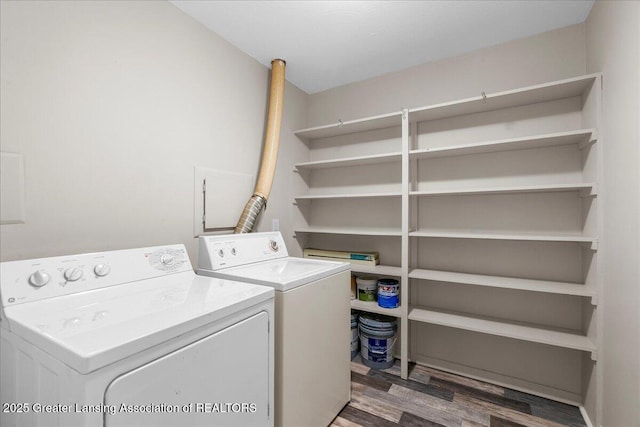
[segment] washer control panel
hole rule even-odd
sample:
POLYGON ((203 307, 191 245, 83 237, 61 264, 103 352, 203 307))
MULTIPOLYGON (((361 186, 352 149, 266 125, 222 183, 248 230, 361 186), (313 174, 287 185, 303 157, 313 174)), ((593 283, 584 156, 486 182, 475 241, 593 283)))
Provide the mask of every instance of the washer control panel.
POLYGON ((186 271, 193 271, 184 245, 170 245, 172 246, 153 247, 44 258, 0 263, 0 291, 2 306, 6 306, 77 293, 166 275, 186 271))
POLYGON ((214 270, 281 258, 288 257, 287 249, 282 236, 280 232, 266 232, 262 233, 255 233, 209 236, 199 236, 199 258, 198 269, 214 270))

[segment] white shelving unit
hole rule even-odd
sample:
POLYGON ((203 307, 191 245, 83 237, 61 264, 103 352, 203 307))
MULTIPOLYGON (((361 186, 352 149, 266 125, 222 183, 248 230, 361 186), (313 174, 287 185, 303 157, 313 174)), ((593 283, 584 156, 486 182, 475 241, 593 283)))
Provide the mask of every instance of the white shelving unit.
POLYGON ((477 189, 473 188, 465 189, 444 189, 425 191, 411 191, 409 196, 426 196, 449 195, 480 194, 493 194, 545 192, 580 191, 582 196, 596 196, 596 185, 593 183, 577 183, 575 184, 552 184, 524 186, 502 187, 493 187, 477 189))
POLYGON ((323 227, 307 227, 303 228, 296 228, 295 233, 306 233, 329 234, 352 235, 377 236, 401 236, 401 229, 385 228, 367 228, 363 227, 357 228, 324 227, 323 227))
POLYGON ((496 152, 564 145, 577 144, 581 149, 596 141, 594 129, 585 129, 548 134, 515 138, 510 138, 493 141, 477 143, 463 144, 458 145, 411 150, 409 156, 413 159, 442 157, 496 152))
POLYGON ((593 87, 595 82, 599 79, 599 75, 594 74, 585 76, 512 90, 482 95, 462 100, 422 107, 408 110, 415 122, 429 121, 446 118, 473 114, 547 102, 562 99, 581 96, 593 87))
POLYGON ((580 130, 554 133, 545 135, 528 136, 519 138, 510 138, 494 141, 429 148, 408 151, 412 159, 420 159, 434 157, 464 156, 469 154, 490 153, 494 153, 500 151, 523 150, 533 148, 550 147, 560 145, 578 144, 580 148, 586 147, 590 144, 595 142, 595 129, 580 130))
POLYGON ((402 268, 397 266, 379 265, 372 266, 366 265, 354 264, 351 268, 352 272, 370 274, 381 276, 391 276, 400 277, 402 273, 402 268))
POLYGON ((556 242, 566 242, 587 243, 594 247, 597 241, 594 237, 575 235, 553 235, 531 234, 506 234, 482 232, 462 232, 433 230, 420 230, 409 233, 410 237, 426 237, 437 238, 460 239, 506 240, 527 241, 556 242))
POLYGON ((397 192, 391 193, 371 193, 349 194, 338 194, 314 195, 296 196, 295 199, 297 201, 314 200, 327 199, 339 199, 362 198, 378 198, 397 197, 401 197, 401 193, 397 192))
POLYGON ((400 319, 401 315, 401 311, 400 308, 394 308, 392 309, 380 307, 375 301, 373 302, 361 301, 357 300, 352 300, 351 308, 355 309, 368 312, 381 314, 395 317, 400 319))
POLYGON ((400 162, 402 156, 400 152, 396 153, 388 153, 375 155, 361 156, 355 156, 346 158, 331 160, 300 163, 295 165, 296 170, 301 171, 305 170, 318 169, 341 167, 378 164, 392 162, 400 162))
POLYGON ((421 322, 434 324, 505 337, 545 344, 565 348, 575 349, 592 353, 592 359, 595 360, 596 347, 589 339, 578 331, 546 329, 529 325, 509 323, 503 320, 484 318, 422 308, 412 308, 409 313, 409 319, 421 322))
MULTIPOLYGON (((308 247, 318 246, 317 241, 320 237, 331 238, 331 248, 338 250, 356 250, 379 251, 385 261, 389 239, 396 242, 398 248, 402 233, 401 225, 398 214, 393 226, 372 224, 367 221, 368 211, 358 212, 364 219, 353 226, 343 226, 340 222, 329 225, 318 225, 305 217, 313 217, 314 209, 329 202, 341 203, 335 207, 341 210, 349 203, 372 203, 369 213, 378 205, 401 207, 402 194, 401 181, 402 142, 400 133, 401 113, 395 112, 377 116, 349 121, 339 121, 333 124, 297 131, 296 135, 309 147, 311 161, 294 164, 294 173, 302 177, 305 189, 304 194, 295 195, 294 203, 298 209, 306 213, 301 222, 294 230, 296 237, 308 247), (378 150, 372 153, 367 143, 362 147, 349 147, 352 143, 347 139, 354 134, 366 134, 378 150), (352 181, 354 168, 364 176, 359 187, 350 191, 343 190, 339 184, 352 181), (326 154, 325 146, 339 146, 351 150, 334 157, 331 152, 326 154), (380 191, 378 185, 369 185, 368 181, 379 182, 379 178, 388 189, 380 191), (385 168, 386 175, 380 178, 376 175, 380 168, 385 168), (363 246, 353 247, 354 240, 359 240, 363 246), (395 128, 393 135, 389 138, 389 130, 395 128), (316 156, 315 151, 321 152, 316 156)), ((383 277, 401 277, 400 258, 390 260, 391 264, 373 266, 352 264, 352 273, 383 277)), ((351 308, 402 318, 401 308, 391 309, 379 307, 377 303, 354 300, 351 308)))
POLYGON ((601 340, 597 306, 601 286, 601 259, 602 207, 598 200, 602 161, 602 142, 599 138, 601 75, 595 74, 460 100, 301 130, 295 133, 309 149, 309 161, 294 165, 301 184, 293 205, 299 214, 295 234, 303 248, 322 245, 324 249, 380 252, 381 266, 353 265, 353 272, 399 278, 401 282, 401 307, 389 311, 372 303, 352 302, 353 308, 396 316, 400 322, 402 377, 407 378, 409 360, 507 385, 561 400, 596 407, 599 396, 597 353, 601 340), (522 359, 515 366, 509 358, 522 359))
POLYGON ((526 279, 514 277, 495 276, 433 270, 420 269, 414 269, 409 272, 409 278, 470 285, 502 288, 535 292, 541 292, 588 297, 592 299, 594 305, 596 302, 596 295, 595 291, 587 288, 584 284, 543 280, 526 279))
POLYGON ((347 121, 338 120, 336 123, 323 126, 315 127, 294 132, 298 137, 306 141, 323 139, 343 135, 351 134, 398 126, 401 118, 401 112, 392 112, 387 114, 347 121))

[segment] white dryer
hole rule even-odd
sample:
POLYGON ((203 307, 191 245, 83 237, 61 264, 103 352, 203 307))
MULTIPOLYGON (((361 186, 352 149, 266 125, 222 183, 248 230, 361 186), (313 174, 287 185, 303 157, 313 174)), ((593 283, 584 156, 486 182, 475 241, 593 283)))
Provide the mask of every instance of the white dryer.
POLYGON ((279 232, 256 233, 210 236, 200 236, 199 241, 199 259, 198 274, 265 285, 275 289, 275 426, 315 427, 329 425, 350 399, 350 264, 345 263, 289 257, 283 238, 279 232))
POLYGON ((164 246, 0 263, 0 275, 1 401, 0 423, 3 427, 20 426, 273 426, 273 394, 274 350, 272 333, 274 292, 272 288, 195 275, 183 245, 164 246))

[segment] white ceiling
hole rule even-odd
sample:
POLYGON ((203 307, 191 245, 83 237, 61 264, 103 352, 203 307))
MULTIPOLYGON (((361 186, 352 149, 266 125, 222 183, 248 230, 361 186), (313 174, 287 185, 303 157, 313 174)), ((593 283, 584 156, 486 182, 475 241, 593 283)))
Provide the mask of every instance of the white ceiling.
POLYGON ((280 58, 287 61, 286 79, 309 94, 415 66, 555 29, 584 22, 595 0, 526 0, 370 1, 233 1, 173 0, 173 4, 252 57, 270 67, 271 59, 280 58))

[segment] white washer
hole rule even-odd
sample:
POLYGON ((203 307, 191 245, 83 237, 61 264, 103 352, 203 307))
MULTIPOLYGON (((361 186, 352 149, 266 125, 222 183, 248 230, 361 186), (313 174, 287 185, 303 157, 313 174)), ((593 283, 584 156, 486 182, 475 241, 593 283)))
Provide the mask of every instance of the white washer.
POLYGON ((199 259, 198 274, 271 286, 275 289, 275 422, 276 426, 315 427, 328 425, 350 400, 350 264, 289 257, 283 238, 279 232, 269 232, 215 236, 200 236, 199 241, 199 259))
POLYGON ((0 395, 3 406, 0 421, 1 426, 202 426, 206 425, 243 426, 273 426, 273 399, 274 345, 272 332, 274 292, 271 288, 195 275, 183 245, 164 246, 0 263, 2 309, 0 313, 1 382, 0 395))

